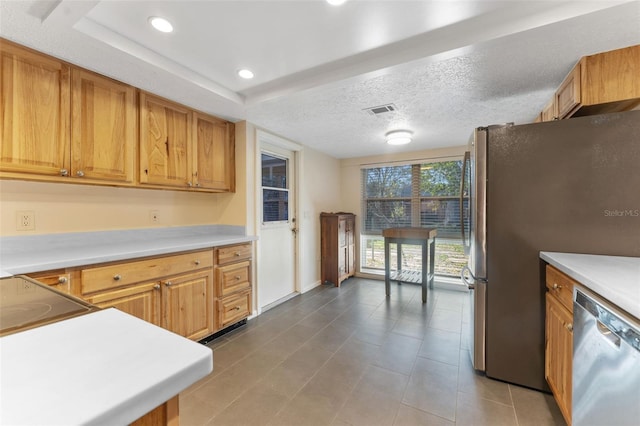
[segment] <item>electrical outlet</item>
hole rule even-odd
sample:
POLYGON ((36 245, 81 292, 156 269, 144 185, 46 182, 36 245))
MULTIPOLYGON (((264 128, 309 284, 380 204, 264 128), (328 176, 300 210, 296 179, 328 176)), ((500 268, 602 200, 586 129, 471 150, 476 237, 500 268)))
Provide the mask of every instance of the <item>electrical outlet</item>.
POLYGON ((149 216, 150 222, 155 223, 159 223, 160 221, 160 215, 158 210, 150 210, 149 212, 149 216))
POLYGON ((35 230, 35 215, 34 211, 16 211, 16 229, 19 231, 35 230))

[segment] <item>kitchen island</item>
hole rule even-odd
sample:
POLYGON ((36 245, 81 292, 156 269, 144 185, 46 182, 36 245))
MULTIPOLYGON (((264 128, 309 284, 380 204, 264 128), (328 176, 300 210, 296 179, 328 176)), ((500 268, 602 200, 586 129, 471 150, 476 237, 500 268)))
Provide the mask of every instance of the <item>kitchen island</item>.
MULTIPOLYGON (((15 425, 129 424, 173 398, 189 386, 210 373, 213 368, 213 357, 211 349, 129 315, 113 308, 92 313, 16 333, 0 338, 0 424, 15 425)), ((177 421, 177 411, 172 422, 177 421)))

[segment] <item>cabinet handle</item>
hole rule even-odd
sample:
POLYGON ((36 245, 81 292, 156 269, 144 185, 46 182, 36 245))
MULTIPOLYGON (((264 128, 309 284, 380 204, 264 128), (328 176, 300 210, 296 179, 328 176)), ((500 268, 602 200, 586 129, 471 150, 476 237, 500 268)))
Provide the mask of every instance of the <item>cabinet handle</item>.
POLYGON ((199 265, 200 265, 200 261, 199 260, 195 260, 194 262, 196 266, 199 265))
POLYGON ((238 306, 235 307, 231 310, 234 310, 239 311, 240 309, 240 307, 238 306))
POLYGON ((120 278, 122 278, 120 274, 117 274, 113 276, 113 280, 118 281, 122 279, 120 278))
POLYGON ((573 324, 566 324, 565 327, 568 331, 572 332, 573 330, 573 324))
POLYGON ((68 281, 66 277, 59 277, 58 279, 58 283, 60 284, 64 284, 68 281))
POLYGON ((83 171, 77 171, 76 173, 77 177, 84 177, 84 175, 85 175, 83 171))
POLYGON ((554 283, 552 287, 554 290, 558 290, 562 289, 562 286, 560 286, 556 283, 554 283))
POLYGON ((68 170, 66 169, 61 169, 60 171, 60 175, 63 176, 68 176, 68 170))
POLYGON ((235 252, 234 256, 235 255, 237 257, 241 256, 240 255, 240 252, 235 252))
POLYGON ((197 187, 200 187, 200 184, 198 183, 197 182, 195 186, 197 187))
POLYGON ((190 182, 187 182, 187 186, 190 187, 194 186, 193 185, 192 182, 188 181, 190 182))
POLYGON ((160 288, 160 284, 155 284, 153 288, 156 290, 159 290, 160 288))
POLYGON ((171 281, 168 281, 164 284, 168 287, 169 287, 173 285, 171 281))
POLYGON ((241 277, 237 275, 233 278, 236 278, 234 279, 238 281, 242 278, 241 277))

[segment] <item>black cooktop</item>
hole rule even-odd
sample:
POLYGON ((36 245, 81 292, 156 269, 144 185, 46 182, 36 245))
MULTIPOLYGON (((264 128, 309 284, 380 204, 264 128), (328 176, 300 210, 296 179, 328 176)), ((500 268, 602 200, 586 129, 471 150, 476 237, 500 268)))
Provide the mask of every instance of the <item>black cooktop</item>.
POLYGON ((5 335, 87 313, 97 308, 82 301, 66 295, 45 285, 26 277, 17 276, 0 279, 0 336, 5 335))

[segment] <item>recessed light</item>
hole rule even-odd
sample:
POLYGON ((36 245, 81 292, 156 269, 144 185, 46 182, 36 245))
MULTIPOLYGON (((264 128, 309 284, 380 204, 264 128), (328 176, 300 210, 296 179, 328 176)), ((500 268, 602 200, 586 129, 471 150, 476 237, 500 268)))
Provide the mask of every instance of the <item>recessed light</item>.
POLYGON ((149 21, 154 28, 159 31, 163 32, 168 33, 173 31, 173 27, 171 23, 167 20, 165 18, 157 17, 149 17, 149 21))
POLYGON ((338 6, 338 5, 342 5, 347 0, 325 0, 331 5, 338 6))
POLYGON ((242 69, 238 71, 238 75, 242 78, 247 79, 251 79, 254 77, 254 73, 251 71, 247 69, 242 69))
POLYGON ((385 136, 387 144, 394 145, 402 145, 410 143, 412 140, 412 132, 404 130, 396 130, 388 132, 385 136))

